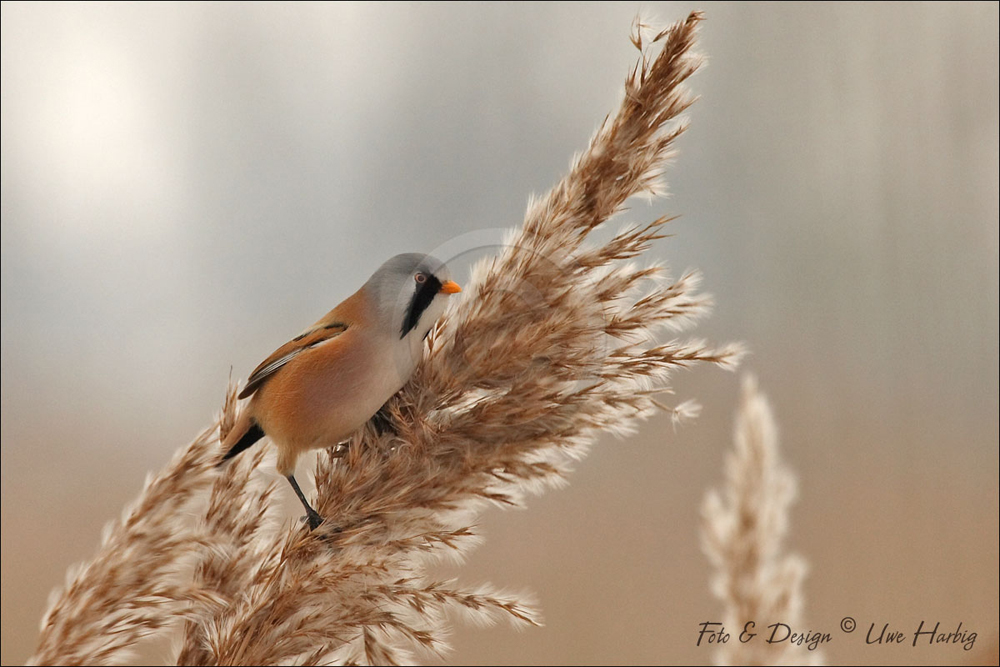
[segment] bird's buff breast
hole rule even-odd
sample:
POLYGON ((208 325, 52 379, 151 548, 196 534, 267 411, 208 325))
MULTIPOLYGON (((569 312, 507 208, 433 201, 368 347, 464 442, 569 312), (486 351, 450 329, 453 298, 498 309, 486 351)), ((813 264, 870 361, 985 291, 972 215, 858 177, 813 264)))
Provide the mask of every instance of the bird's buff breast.
POLYGON ((345 440, 373 416, 389 398, 404 385, 416 364, 386 351, 386 346, 365 338, 362 332, 350 329, 336 339, 300 354, 257 392, 254 408, 255 417, 267 435, 284 446, 301 451, 332 446, 345 440))

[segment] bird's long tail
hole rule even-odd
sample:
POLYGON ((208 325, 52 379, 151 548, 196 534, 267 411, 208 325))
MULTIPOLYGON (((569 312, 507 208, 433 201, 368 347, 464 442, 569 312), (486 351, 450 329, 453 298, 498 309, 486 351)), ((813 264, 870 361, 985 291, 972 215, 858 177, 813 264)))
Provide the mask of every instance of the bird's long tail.
POLYGON ((216 465, 221 465, 250 447, 263 437, 265 433, 250 415, 248 410, 244 410, 235 423, 233 428, 222 443, 225 453, 216 465))

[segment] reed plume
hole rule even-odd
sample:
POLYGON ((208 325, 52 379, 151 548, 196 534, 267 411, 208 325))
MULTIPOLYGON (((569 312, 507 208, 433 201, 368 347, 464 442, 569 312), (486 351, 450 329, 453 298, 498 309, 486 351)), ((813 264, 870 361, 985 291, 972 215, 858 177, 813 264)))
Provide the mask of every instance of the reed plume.
MULTIPOLYGON (((823 656, 816 646, 809 650, 809 639, 800 645, 787 640, 769 643, 771 624, 784 623, 794 632, 808 635, 815 640, 818 633, 803 632, 801 626, 804 595, 802 589, 807 569, 805 560, 797 554, 783 554, 782 544, 788 529, 788 512, 796 494, 796 478, 780 458, 776 424, 765 396, 759 393, 756 380, 750 376, 744 378, 741 400, 734 429, 734 449, 726 459, 726 484, 722 491, 708 491, 703 506, 702 537, 704 551, 716 570, 712 585, 713 593, 724 605, 723 625, 733 638, 718 649, 717 663, 723 665, 822 664, 823 656), (736 639, 749 621, 754 624, 747 631, 757 635, 745 643, 736 639)), ((774 639, 785 637, 785 629, 776 627, 774 639)))
MULTIPOLYGON (((686 274, 672 281, 661 267, 632 264, 660 235, 667 218, 623 230, 606 243, 587 243, 589 233, 620 211, 631 196, 660 193, 658 183, 674 142, 687 125, 678 118, 694 101, 685 84, 701 60, 692 53, 700 12, 657 33, 637 22, 631 38, 642 55, 627 77, 621 107, 606 119, 566 176, 544 197, 530 202, 523 226, 513 231, 500 253, 476 266, 464 299, 440 321, 427 339, 424 359, 409 382, 383 409, 386 419, 366 426, 345 446, 320 454, 315 473, 316 509, 328 520, 315 532, 279 521, 273 486, 257 482, 262 453, 217 472, 204 462, 236 416, 235 390, 231 387, 217 428, 189 447, 191 462, 161 474, 186 491, 159 504, 150 496, 168 491, 152 484, 138 500, 144 521, 163 527, 162 534, 129 530, 129 521, 114 529, 95 560, 57 596, 45 618, 37 662, 109 662, 148 630, 182 627, 178 661, 187 664, 361 663, 386 664, 408 661, 413 650, 440 654, 447 647, 445 613, 453 608, 481 620, 505 619, 524 626, 540 622, 526 598, 429 579, 424 567, 432 558, 461 553, 477 540, 472 520, 486 504, 515 505, 525 494, 562 480, 571 461, 604 429, 622 434, 660 407, 671 369, 703 362, 731 366, 740 352, 735 345, 716 350, 699 341, 655 341, 663 330, 680 331, 706 312, 710 301, 697 293, 698 275, 686 274), (195 492, 208 493, 197 522, 185 522, 182 510, 193 506, 195 492), (190 582, 163 590, 148 581, 171 577, 190 582), (106 617, 131 630, 109 639, 106 617), (152 557, 137 552, 159 549, 153 568, 137 565, 152 557), (124 597, 99 598, 102 587, 111 587, 124 597), (139 588, 141 579, 158 591, 153 597, 139 588), (70 653, 64 637, 77 637, 70 653)), ((691 412, 687 403, 671 408, 676 418, 691 412)))
POLYGON ((48 609, 42 619, 39 649, 30 661, 34 664, 92 664, 127 661, 129 648, 142 638, 170 626, 189 612, 191 603, 213 606, 216 601, 209 590, 185 580, 182 573, 191 563, 197 551, 212 548, 214 540, 201 538, 184 523, 182 513, 212 481, 212 469, 217 456, 217 423, 176 454, 172 462, 157 475, 149 477, 137 501, 124 512, 120 520, 107 526, 97 555, 89 563, 69 570, 66 587, 51 596, 48 609))

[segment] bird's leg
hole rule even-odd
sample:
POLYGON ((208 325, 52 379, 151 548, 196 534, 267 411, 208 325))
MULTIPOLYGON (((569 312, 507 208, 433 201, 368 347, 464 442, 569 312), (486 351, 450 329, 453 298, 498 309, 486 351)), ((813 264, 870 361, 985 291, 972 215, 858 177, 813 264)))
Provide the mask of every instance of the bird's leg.
POLYGON ((307 513, 306 517, 311 530, 318 528, 324 521, 323 517, 314 509, 310 506, 293 475, 288 475, 287 477, 296 494, 303 505, 307 513))
POLYGON ((386 404, 375 413, 371 419, 372 424, 379 435, 390 433, 394 435, 399 435, 394 423, 390 417, 386 404))

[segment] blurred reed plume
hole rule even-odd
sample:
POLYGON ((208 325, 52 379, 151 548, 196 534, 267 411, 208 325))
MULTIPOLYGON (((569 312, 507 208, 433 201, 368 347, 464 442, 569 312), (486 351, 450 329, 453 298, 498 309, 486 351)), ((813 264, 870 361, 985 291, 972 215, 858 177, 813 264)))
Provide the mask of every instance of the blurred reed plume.
MULTIPOLYGON (((717 572, 713 580, 713 592, 724 604, 723 625, 732 637, 728 643, 720 645, 716 662, 723 665, 822 664, 823 658, 819 649, 808 650, 809 639, 799 646, 788 640, 772 643, 765 641, 772 636, 768 625, 779 623, 788 625, 791 632, 801 633, 803 598, 802 585, 807 569, 804 559, 796 554, 782 554, 782 542, 788 530, 788 512, 796 494, 796 477, 782 462, 778 446, 777 427, 765 396, 759 393, 755 377, 745 377, 734 430, 734 449, 726 460, 726 483, 722 491, 709 491, 704 501, 702 528, 703 548, 717 572), (750 620, 755 624, 748 630, 757 636, 744 643, 736 639, 750 620)), ((775 640, 785 636, 785 628, 776 628, 775 640)), ((804 633, 815 639, 815 633, 804 633)))
MULTIPOLYGON (((177 661, 184 664, 396 663, 408 660, 412 651, 444 651, 447 610, 465 611, 475 620, 505 619, 524 626, 540 622, 525 598, 428 579, 424 568, 429 559, 460 554, 475 542, 474 517, 487 504, 514 505, 525 493, 562 481, 569 464, 602 429, 621 433, 658 409, 671 369, 704 361, 730 367, 740 352, 736 346, 713 349, 698 341, 655 342, 661 329, 681 330, 707 311, 708 299, 696 293, 697 275, 670 280, 662 268, 631 265, 658 237, 666 219, 623 230, 606 243, 586 245, 588 234, 619 211, 631 196, 654 193, 674 141, 686 126, 678 118, 694 100, 684 83, 701 62, 692 52, 700 12, 657 33, 637 22, 631 37, 642 56, 627 78, 621 107, 607 118, 566 176, 546 196, 530 203, 523 226, 514 231, 500 254, 476 266, 466 296, 428 336, 424 360, 407 385, 383 408, 391 428, 368 425, 345 447, 327 450, 317 462, 315 507, 328 521, 315 532, 281 522, 273 485, 260 482, 261 451, 217 472, 218 441, 231 428, 237 409, 232 386, 219 420, 148 484, 134 507, 109 531, 96 558, 55 595, 45 618, 35 663, 121 662, 125 650, 150 633, 182 628, 177 661)), ((683 403, 670 409, 679 418, 692 410, 683 403)))

